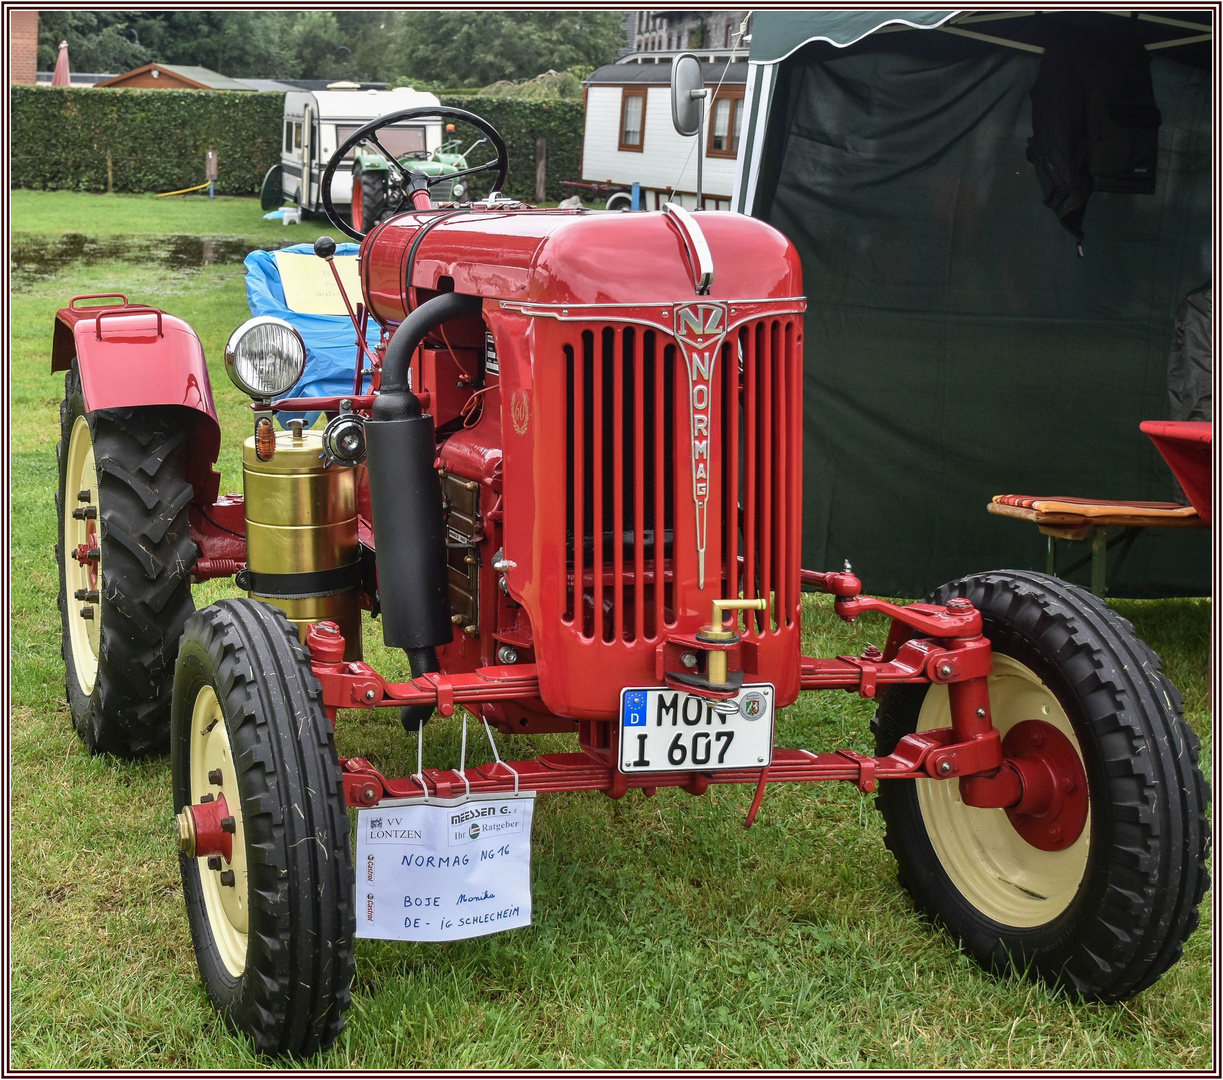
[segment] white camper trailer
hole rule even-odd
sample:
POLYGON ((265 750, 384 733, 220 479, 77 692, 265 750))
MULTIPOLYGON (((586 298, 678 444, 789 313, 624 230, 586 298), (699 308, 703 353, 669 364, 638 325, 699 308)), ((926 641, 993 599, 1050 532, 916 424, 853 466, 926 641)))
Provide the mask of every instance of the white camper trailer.
POLYGON ((673 126, 670 96, 671 63, 617 63, 598 68, 585 82, 585 123, 583 143, 582 186, 607 197, 608 209, 630 208, 633 184, 641 185, 640 209, 660 209, 667 200, 691 209, 696 208, 698 141, 703 159, 703 209, 730 209, 738 147, 743 123, 743 101, 748 69, 747 63, 701 63, 702 74, 708 93, 702 138, 681 136, 673 126))
MULTIPOLYGON (((351 88, 335 84, 325 91, 292 91, 285 94, 282 142, 280 195, 305 210, 322 212, 318 184, 335 148, 362 125, 381 116, 413 108, 439 106, 439 100, 434 94, 401 87, 389 91, 361 90, 353 84, 351 88)), ((424 157, 440 147, 444 138, 441 119, 429 119, 397 126, 380 134, 381 141, 395 154, 418 153, 424 157)), ((351 199, 351 165, 340 165, 332 186, 332 198, 338 208, 347 206, 351 199)))

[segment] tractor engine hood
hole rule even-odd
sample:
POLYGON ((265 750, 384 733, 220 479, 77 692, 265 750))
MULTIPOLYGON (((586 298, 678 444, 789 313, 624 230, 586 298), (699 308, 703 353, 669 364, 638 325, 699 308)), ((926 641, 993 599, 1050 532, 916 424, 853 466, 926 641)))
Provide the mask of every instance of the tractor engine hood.
POLYGON ((397 324, 433 291, 451 291, 501 301, 556 304, 652 304, 695 301, 702 273, 713 269, 708 298, 712 300, 778 299, 801 296, 801 266, 795 249, 779 231, 755 219, 728 212, 699 213, 508 210, 477 208, 408 213, 385 222, 369 233, 361 248, 362 287, 371 313, 386 324, 397 324), (405 283, 426 293, 407 304, 405 283))

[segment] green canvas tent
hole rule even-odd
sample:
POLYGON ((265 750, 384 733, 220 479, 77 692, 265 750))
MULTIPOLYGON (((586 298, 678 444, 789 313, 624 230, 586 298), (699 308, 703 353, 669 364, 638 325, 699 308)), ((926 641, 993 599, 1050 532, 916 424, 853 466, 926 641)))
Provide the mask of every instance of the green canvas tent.
MULTIPOLYGON (((802 257, 808 306, 805 335, 804 565, 824 570, 850 559, 870 590, 915 597, 962 573, 998 567, 1045 568, 1045 540, 1032 525, 987 515, 986 502, 1000 492, 1152 501, 1173 499, 1172 476, 1138 426, 1142 420, 1168 418, 1166 366, 1176 310, 1185 296, 1212 277, 1211 13, 1162 12, 762 11, 755 15, 734 207, 772 223, 793 241, 802 257), (1048 44, 1120 33, 1133 35, 1148 51, 1155 102, 1162 115, 1154 194, 1092 194, 1086 213, 1083 252, 1047 206, 1025 149, 1032 132, 1031 91, 1048 44)), ((1210 591, 1209 530, 1145 530, 1108 582, 1113 595, 1203 595, 1210 591)))

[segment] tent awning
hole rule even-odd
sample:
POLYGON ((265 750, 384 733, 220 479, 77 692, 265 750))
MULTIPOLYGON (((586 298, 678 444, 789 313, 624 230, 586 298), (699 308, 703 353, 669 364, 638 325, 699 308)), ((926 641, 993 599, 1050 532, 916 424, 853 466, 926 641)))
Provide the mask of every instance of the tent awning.
POLYGON ((752 34, 749 60, 770 63, 777 62, 811 41, 826 41, 838 47, 846 47, 891 24, 926 30, 939 26, 961 13, 955 10, 932 11, 928 10, 765 10, 756 13, 752 34))
MULTIPOLYGON (((755 16, 749 61, 774 65, 811 42, 825 42, 840 48, 848 47, 877 32, 889 29, 934 29, 985 42, 1035 53, 1043 53, 1043 47, 1023 34, 1014 37, 1014 25, 1037 13, 1032 11, 917 10, 774 10, 760 12, 755 16), (1001 35, 968 28, 971 24, 1005 22, 1010 29, 1001 35)), ((1196 44, 1211 40, 1213 28, 1207 12, 1172 13, 1175 17, 1156 11, 1110 11, 1104 13, 1135 20, 1144 25, 1147 50, 1155 50, 1196 44)))

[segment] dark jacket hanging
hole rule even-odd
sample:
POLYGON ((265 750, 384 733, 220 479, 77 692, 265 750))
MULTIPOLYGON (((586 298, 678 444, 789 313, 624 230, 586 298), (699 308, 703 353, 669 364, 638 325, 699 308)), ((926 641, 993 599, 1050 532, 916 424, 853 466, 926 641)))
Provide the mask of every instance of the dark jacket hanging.
POLYGON ((1065 228, 1081 242, 1087 200, 1093 191, 1129 194, 1155 193, 1158 130, 1162 120, 1154 98, 1148 53, 1137 39, 1124 30, 1118 34, 1056 37, 1048 43, 1031 93, 1033 136, 1028 140, 1027 159, 1034 165, 1045 205, 1054 211, 1065 228))

